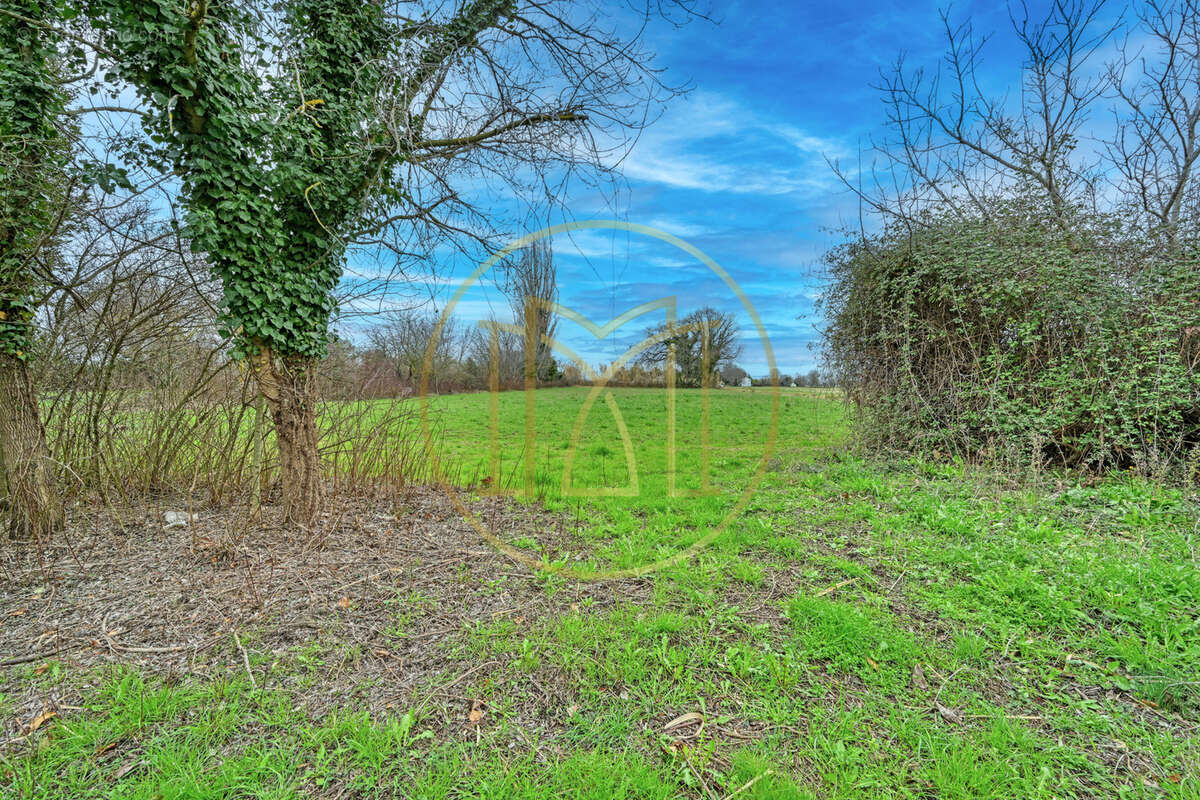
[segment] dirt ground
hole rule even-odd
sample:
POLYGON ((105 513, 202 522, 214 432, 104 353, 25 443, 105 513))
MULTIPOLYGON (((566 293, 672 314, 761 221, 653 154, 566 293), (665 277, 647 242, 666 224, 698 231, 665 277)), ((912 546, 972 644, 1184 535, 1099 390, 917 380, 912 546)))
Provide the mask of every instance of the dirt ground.
MULTIPOLYGON (((300 693, 313 716, 353 700, 355 707, 383 713, 424 702, 430 710, 443 706, 446 726, 469 714, 471 699, 455 695, 455 684, 503 670, 505 664, 481 662, 449 683, 444 678, 463 664, 447 658, 445 644, 463 639, 466 631, 506 616, 519 624, 569 610, 586 599, 597 609, 644 596, 648 586, 633 580, 598 583, 564 581, 559 591, 546 592, 545 577, 491 549, 438 489, 414 488, 392 497, 337 497, 313 531, 264 522, 251 525, 241 511, 200 510, 188 526, 167 528, 161 511, 135 510, 76 513, 66 536, 40 549, 5 544, 0 570, 0 667, 53 659, 72 669, 119 662, 174 679, 193 674, 208 677, 225 670, 249 671, 253 653, 257 686, 296 671, 263 669, 263 656, 291 661, 308 646, 321 658, 320 675, 300 693)), ((503 538, 532 537, 550 554, 580 551, 566 518, 491 496, 472 506, 503 538)), ((42 697, 24 681, 6 686, 0 676, 0 690, 31 716, 78 702, 78 697, 42 697)), ((530 713, 540 716, 568 701, 570 692, 550 676, 531 677, 530 713)))

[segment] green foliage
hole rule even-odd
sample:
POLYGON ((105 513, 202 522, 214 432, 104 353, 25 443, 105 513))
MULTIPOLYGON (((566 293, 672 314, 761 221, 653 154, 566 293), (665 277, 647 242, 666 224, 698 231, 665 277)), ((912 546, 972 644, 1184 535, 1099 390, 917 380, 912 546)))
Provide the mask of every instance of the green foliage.
POLYGON ((56 228, 56 218, 62 211, 67 180, 65 170, 70 157, 69 131, 64 128, 63 115, 68 96, 59 83, 60 56, 52 36, 44 29, 59 19, 56 4, 47 0, 20 0, 6 3, 6 8, 37 23, 29 22, 7 15, 0 15, 0 206, 0 354, 27 359, 32 343, 31 323, 39 287, 31 261, 56 228))
POLYGON ((195 250, 204 253, 224 286, 224 324, 243 349, 265 346, 284 357, 319 358, 326 353, 333 289, 343 270, 345 242, 356 233, 379 178, 398 157, 394 149, 377 144, 383 135, 373 111, 385 77, 382 58, 390 43, 382 6, 374 2, 300 0, 257 12, 279 14, 280 30, 273 36, 258 13, 227 2, 182 4, 168 0, 99 0, 90 4, 91 15, 104 30, 105 45, 121 55, 110 78, 131 82, 151 112, 144 123, 160 161, 180 175, 187 234, 195 250))
POLYGON ((1157 466, 1183 461, 1200 440, 1200 268, 1196 243, 1163 243, 1130 233, 1105 218, 1072 220, 1070 233, 1011 208, 991 222, 937 218, 911 233, 897 229, 846 245, 829 255, 833 283, 824 297, 829 326, 827 357, 859 410, 859 422, 869 441, 933 452, 1075 466, 1157 466))

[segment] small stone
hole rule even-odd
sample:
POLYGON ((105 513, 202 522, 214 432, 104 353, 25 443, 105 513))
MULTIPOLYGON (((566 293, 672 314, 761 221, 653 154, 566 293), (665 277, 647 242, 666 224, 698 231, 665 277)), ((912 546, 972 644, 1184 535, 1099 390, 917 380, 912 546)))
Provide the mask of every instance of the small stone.
POLYGON ((168 511, 164 513, 164 518, 166 523, 165 528, 186 527, 191 522, 196 520, 196 516, 185 512, 175 511, 168 511))

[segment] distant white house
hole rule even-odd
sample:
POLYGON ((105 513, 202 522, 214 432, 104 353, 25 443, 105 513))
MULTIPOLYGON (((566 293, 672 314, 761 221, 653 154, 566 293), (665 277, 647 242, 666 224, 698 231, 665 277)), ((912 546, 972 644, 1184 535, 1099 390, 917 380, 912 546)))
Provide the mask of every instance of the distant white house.
POLYGON ((752 384, 751 378, 748 376, 743 377, 738 385, 744 387, 750 387, 752 384))

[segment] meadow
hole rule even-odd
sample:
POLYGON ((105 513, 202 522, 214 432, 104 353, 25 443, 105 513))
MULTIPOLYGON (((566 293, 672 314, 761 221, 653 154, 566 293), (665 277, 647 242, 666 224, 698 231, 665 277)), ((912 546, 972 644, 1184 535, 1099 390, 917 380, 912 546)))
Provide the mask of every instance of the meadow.
POLYGON ((841 436, 839 407, 822 392, 730 388, 718 391, 681 390, 674 393, 673 413, 665 390, 624 388, 598 391, 580 387, 540 391, 528 396, 519 390, 487 396, 469 394, 427 398, 424 404, 426 426, 444 481, 471 489, 473 495, 499 493, 561 511, 582 522, 577 528, 587 543, 583 564, 572 564, 572 572, 585 577, 599 571, 635 571, 662 562, 723 531, 735 513, 748 502, 785 442, 794 454, 831 446, 841 436))
MULTIPOLYGON (((665 392, 617 388, 581 418, 587 388, 540 390, 533 408, 536 436, 527 446, 525 394, 431 397, 428 416, 440 470, 483 523, 498 503, 509 510, 496 535, 546 568, 539 572, 477 544, 446 595, 422 594, 399 578, 386 583, 388 619, 355 620, 355 604, 336 609, 342 624, 285 647, 266 647, 264 630, 248 627, 177 672, 114 656, 101 665, 59 657, 6 666, 0 717, 19 716, 25 691, 64 699, 55 716, 18 730, 0 753, 0 790, 19 798, 384 797, 445 798, 984 798, 1151 797, 1200 798, 1200 509, 1194 492, 1119 474, 1098 481, 1064 473, 1002 474, 964 464, 862 458, 850 444, 839 397, 808 390, 679 392, 676 411, 675 492, 670 491, 665 392), (384 668, 376 645, 364 644, 364 624, 395 649, 437 653, 437 669, 408 686, 405 663, 384 668), (312 708, 311 695, 355 668, 391 690, 386 703, 352 689, 312 708), (716 527, 721 532, 684 560, 642 574, 596 582, 578 577, 656 564, 694 545, 716 527), (503 603, 502 613, 457 614, 485 600, 503 603), (620 493, 631 484, 625 442, 636 466, 637 494, 620 493), (447 631, 421 620, 453 618, 447 631), (516 525, 523 508, 534 524, 516 525)), ((0 609, 8 615, 30 601, 13 593, 0 609)))

